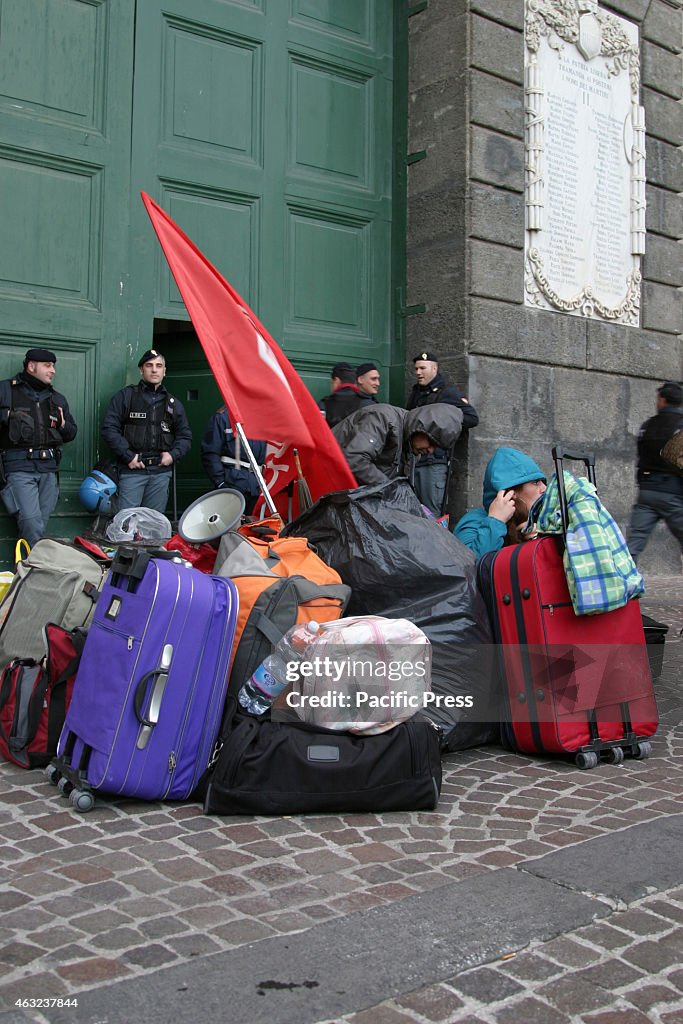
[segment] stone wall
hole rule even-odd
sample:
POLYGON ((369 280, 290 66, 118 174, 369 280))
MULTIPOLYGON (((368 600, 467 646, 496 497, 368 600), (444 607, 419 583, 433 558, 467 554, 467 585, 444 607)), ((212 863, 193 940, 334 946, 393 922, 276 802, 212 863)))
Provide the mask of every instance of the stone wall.
MULTIPOLYGON (((682 378, 683 266, 680 241, 683 236, 683 121, 682 82, 683 16, 681 0, 603 0, 601 7, 635 22, 640 29, 642 94, 647 130, 647 244, 639 330, 530 308, 523 306, 524 256, 524 0, 431 0, 410 18, 409 153, 426 152, 426 157, 410 164, 408 172, 408 304, 426 304, 426 312, 408 318, 407 357, 425 345, 438 351, 444 373, 468 395, 480 414, 480 424, 461 451, 458 477, 451 504, 454 515, 480 502, 484 466, 494 448, 504 443, 524 448, 550 473, 550 450, 554 442, 584 446, 596 452, 600 495, 624 528, 635 494, 635 438, 641 422, 654 413, 655 389, 662 380, 682 378)), ((677 544, 660 524, 641 560, 644 571, 677 572, 682 568, 677 544)), ((410 357, 406 377, 412 378, 410 357)))

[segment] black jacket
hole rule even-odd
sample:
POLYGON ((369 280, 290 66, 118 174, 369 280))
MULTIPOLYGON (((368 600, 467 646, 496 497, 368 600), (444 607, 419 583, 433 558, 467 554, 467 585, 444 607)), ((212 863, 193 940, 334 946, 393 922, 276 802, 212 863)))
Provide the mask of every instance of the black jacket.
POLYGON ((411 391, 406 404, 407 409, 412 409, 430 404, 440 403, 453 405, 463 411, 463 429, 469 429, 477 426, 479 418, 475 408, 468 402, 464 398, 454 386, 448 385, 441 374, 437 373, 431 382, 426 385, 415 384, 411 391))
MULTIPOLYGON (((117 458, 119 464, 126 466, 138 454, 158 455, 163 451, 169 451, 175 463, 186 454, 191 448, 192 436, 186 413, 180 401, 169 394, 163 384, 155 388, 141 380, 137 385, 126 386, 113 396, 104 415, 101 431, 102 438, 117 458), (130 439, 130 413, 132 403, 136 406, 143 404, 151 414, 148 423, 156 422, 161 413, 159 434, 164 439, 154 444, 154 433, 146 434, 145 421, 140 421, 139 445, 132 447, 130 439)), ((150 467, 151 471, 167 471, 166 467, 150 467)))
POLYGON ((667 406, 645 422, 641 427, 638 439, 638 467, 637 478, 640 487, 646 490, 654 490, 683 495, 683 476, 673 467, 662 459, 659 453, 666 442, 679 430, 683 427, 683 406, 667 406))
POLYGON ((77 426, 70 412, 67 400, 63 394, 55 391, 51 385, 44 384, 23 370, 14 377, 0 382, 0 445, 2 449, 5 472, 17 472, 36 468, 43 472, 56 472, 61 458, 61 446, 73 440, 77 433, 77 426), (65 424, 62 428, 59 408, 62 412, 65 424))
POLYGON ((320 400, 319 407, 324 414, 328 425, 333 428, 344 419, 366 405, 370 396, 366 396, 361 393, 356 385, 350 384, 344 384, 329 395, 320 400))
POLYGON ((380 483, 401 474, 409 475, 411 463, 415 458, 410 449, 410 438, 414 432, 425 432, 435 443, 450 449, 460 435, 462 424, 462 411, 445 404, 432 405, 428 408, 408 411, 391 405, 379 403, 366 406, 338 424, 333 432, 359 485, 380 483))

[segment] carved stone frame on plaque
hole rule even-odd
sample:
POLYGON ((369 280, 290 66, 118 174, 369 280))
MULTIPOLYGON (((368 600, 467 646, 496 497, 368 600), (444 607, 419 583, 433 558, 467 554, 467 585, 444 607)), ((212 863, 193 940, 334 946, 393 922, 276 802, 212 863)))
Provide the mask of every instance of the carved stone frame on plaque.
POLYGON ((525 305, 632 326, 639 326, 641 279, 641 256, 645 250, 645 135, 644 112, 638 101, 640 80, 638 30, 632 23, 600 9, 596 0, 526 0, 525 25, 525 196, 526 218, 525 245, 525 305))

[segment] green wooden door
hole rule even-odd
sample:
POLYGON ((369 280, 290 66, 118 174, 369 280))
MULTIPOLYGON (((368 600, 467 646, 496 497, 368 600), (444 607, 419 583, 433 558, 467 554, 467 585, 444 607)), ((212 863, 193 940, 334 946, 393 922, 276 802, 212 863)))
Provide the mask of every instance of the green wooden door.
MULTIPOLYGON (((392 327, 391 282, 393 7, 389 0, 243 0, 237 4, 218 0, 147 0, 137 7, 131 191, 131 279, 134 283, 129 335, 134 355, 155 341, 170 363, 167 381, 187 407, 197 446, 203 425, 220 400, 196 339, 177 330, 188 317, 139 198, 140 189, 151 193, 253 307, 318 397, 328 391, 330 366, 343 357, 355 363, 371 358, 386 366, 391 362, 392 327)), ((208 487, 196 453, 179 467, 181 504, 208 487)))
MULTIPOLYGON (((77 440, 65 449, 61 475, 61 499, 49 532, 68 537, 91 521, 78 502, 77 489, 97 457, 101 414, 113 391, 138 378, 137 358, 153 342, 169 357, 168 383, 186 405, 196 440, 192 454, 180 464, 180 507, 208 488, 199 459, 200 432, 221 400, 138 194, 143 189, 160 202, 255 309, 318 397, 327 391, 329 367, 343 357, 354 363, 374 358, 384 369, 396 361, 391 294, 392 264, 404 241, 392 237, 393 22, 405 5, 387 0, 94 0, 0 0, 0 221, 3 231, 0 259, 0 375, 9 376, 20 368, 24 350, 35 345, 52 347, 58 354, 56 386, 66 394, 80 428, 77 440)), ((14 520, 0 515, 0 555, 6 558, 15 535, 14 520)))
MULTIPOLYGON (((86 519, 76 493, 94 458, 100 395, 119 374, 125 355, 127 253, 130 159, 130 117, 135 0, 1 0, 0 15, 0 221, 3 230, 0 251, 0 377, 5 378, 21 369, 24 352, 32 346, 48 347, 58 354, 55 386, 66 395, 80 431, 76 441, 66 447, 61 467, 61 498, 50 528, 52 534, 69 535, 86 519)), ((0 531, 3 557, 13 548, 15 521, 2 515, 0 531)))

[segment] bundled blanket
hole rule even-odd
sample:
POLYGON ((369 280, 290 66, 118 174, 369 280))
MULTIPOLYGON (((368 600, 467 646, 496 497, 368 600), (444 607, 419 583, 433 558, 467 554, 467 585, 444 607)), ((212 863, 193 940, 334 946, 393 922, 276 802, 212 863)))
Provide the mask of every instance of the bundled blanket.
MULTIPOLYGON (((644 581, 633 560, 619 526, 598 498, 595 486, 585 478, 576 478, 570 473, 564 470, 564 481, 568 510, 568 527, 563 561, 574 612, 581 615, 607 612, 621 607, 644 592, 644 581)), ((563 533, 557 477, 553 475, 547 489, 531 509, 529 529, 534 528, 540 533, 563 533)))

